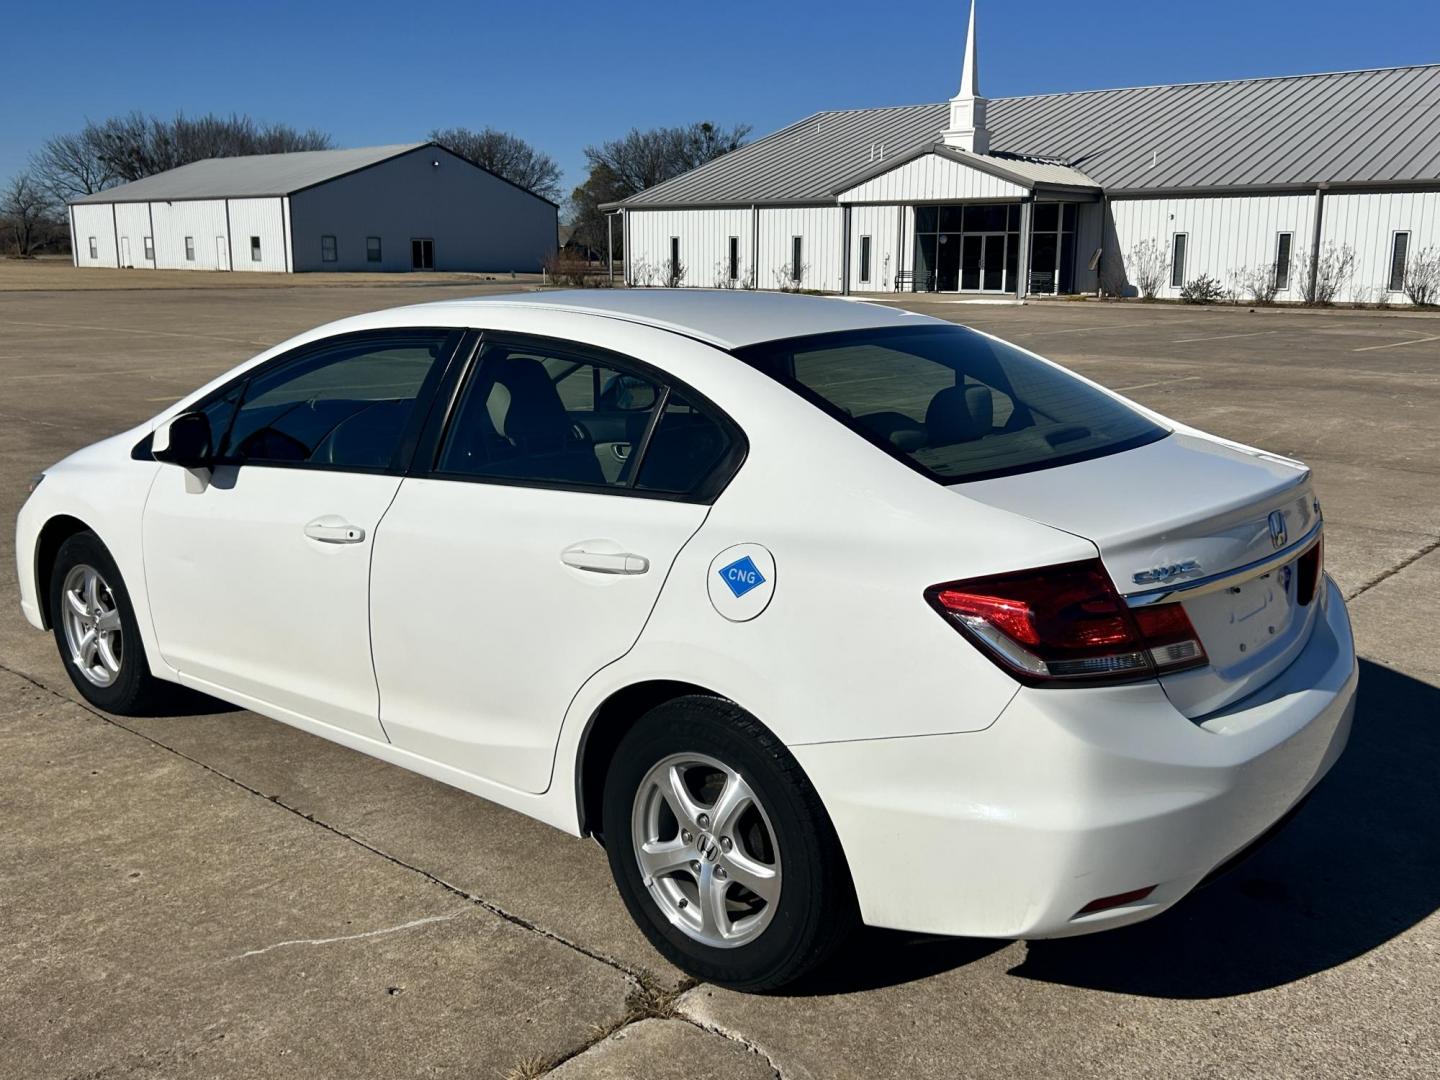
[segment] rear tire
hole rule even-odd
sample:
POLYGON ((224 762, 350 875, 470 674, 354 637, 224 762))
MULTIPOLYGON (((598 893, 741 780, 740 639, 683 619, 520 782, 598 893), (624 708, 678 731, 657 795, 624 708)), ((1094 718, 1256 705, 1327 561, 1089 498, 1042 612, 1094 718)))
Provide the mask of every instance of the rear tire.
POLYGON ((856 905, 843 853, 820 799, 792 755, 764 726, 734 703, 711 697, 689 696, 665 702, 645 714, 618 744, 607 778, 602 817, 608 855, 619 892, 641 930, 667 959, 696 978, 737 989, 768 990, 796 980, 821 964, 857 924, 856 905))
POLYGON ((71 681, 87 702, 102 710, 119 715, 141 715, 161 698, 165 685, 151 675, 130 596, 113 557, 94 533, 85 531, 65 539, 57 554, 50 578, 48 599, 52 629, 60 656, 71 681))

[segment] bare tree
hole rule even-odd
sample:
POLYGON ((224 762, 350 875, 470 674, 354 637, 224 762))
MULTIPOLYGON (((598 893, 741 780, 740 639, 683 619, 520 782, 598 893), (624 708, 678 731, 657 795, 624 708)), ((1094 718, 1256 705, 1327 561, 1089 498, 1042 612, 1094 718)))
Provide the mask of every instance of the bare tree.
POLYGON ((616 202, 695 168, 744 145, 752 128, 747 124, 726 128, 705 121, 690 125, 629 132, 625 137, 585 148, 588 171, 586 180, 572 191, 567 209, 578 239, 597 249, 606 247, 607 225, 601 204, 616 202))
POLYGON ((488 127, 478 131, 461 127, 431 130, 428 138, 442 147, 535 194, 552 201, 560 199, 560 167, 554 159, 517 136, 488 127))
POLYGON ((48 242, 53 241, 58 230, 54 202, 48 191, 29 171, 16 175, 0 194, 0 222, 12 236, 15 253, 22 257, 29 257, 48 242))
POLYGON ((1133 246, 1127 256, 1131 278, 1135 284, 1141 298, 1148 301, 1156 298, 1169 269, 1169 262, 1159 242, 1153 239, 1147 239, 1133 246))
POLYGON ((1440 302, 1440 250, 1432 246, 1421 250, 1412 257, 1405 270, 1403 288, 1406 296, 1415 306, 1428 306, 1440 302))
POLYGON ((1317 255, 1301 252, 1297 260, 1302 268, 1300 290, 1304 303, 1309 306, 1330 306, 1348 284, 1354 273, 1356 262, 1355 251, 1348 245, 1337 246, 1331 241, 1317 255))
POLYGON ((99 153, 96 141, 82 132, 56 136, 48 140, 31 159, 31 170, 37 182, 45 188, 57 202, 65 202, 100 191, 118 182, 119 178, 99 153))

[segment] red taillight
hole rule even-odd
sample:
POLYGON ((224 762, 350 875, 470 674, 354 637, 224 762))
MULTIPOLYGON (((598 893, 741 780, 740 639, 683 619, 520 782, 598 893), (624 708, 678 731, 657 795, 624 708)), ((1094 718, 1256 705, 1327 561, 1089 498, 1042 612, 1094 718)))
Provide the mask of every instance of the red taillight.
POLYGON ((1314 546, 1297 560, 1296 601, 1299 606, 1306 606, 1314 599, 1323 571, 1323 550, 1324 540, 1322 535, 1314 546))
POLYGON ((1175 603, 1130 610, 1098 560, 1093 560, 934 586, 925 593, 930 603, 956 627, 981 644, 989 657, 1026 683, 1129 681, 1207 663, 1205 652, 1181 604, 1175 603))

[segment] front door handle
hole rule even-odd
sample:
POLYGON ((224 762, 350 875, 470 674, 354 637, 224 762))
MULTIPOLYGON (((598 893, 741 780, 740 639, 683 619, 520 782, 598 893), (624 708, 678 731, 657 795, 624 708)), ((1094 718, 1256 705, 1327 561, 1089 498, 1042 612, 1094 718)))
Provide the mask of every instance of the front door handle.
POLYGON ((575 548, 569 548, 560 553, 563 564, 577 569, 606 574, 635 575, 646 573, 649 568, 649 559, 632 553, 620 553, 598 552, 575 548))
POLYGON ((353 544, 362 542, 367 534, 363 528, 349 523, 335 515, 325 515, 304 525, 304 533, 308 537, 319 542, 331 544, 353 544))

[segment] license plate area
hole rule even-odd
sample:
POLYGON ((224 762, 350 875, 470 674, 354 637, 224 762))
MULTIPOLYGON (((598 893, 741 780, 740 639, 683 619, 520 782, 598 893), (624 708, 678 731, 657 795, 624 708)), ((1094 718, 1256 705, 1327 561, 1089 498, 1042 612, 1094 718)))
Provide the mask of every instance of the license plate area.
POLYGON ((1293 635, 1296 619, 1296 563, 1292 561, 1242 583, 1185 602, 1185 607, 1214 667, 1223 671, 1250 668, 1285 646, 1293 635))

